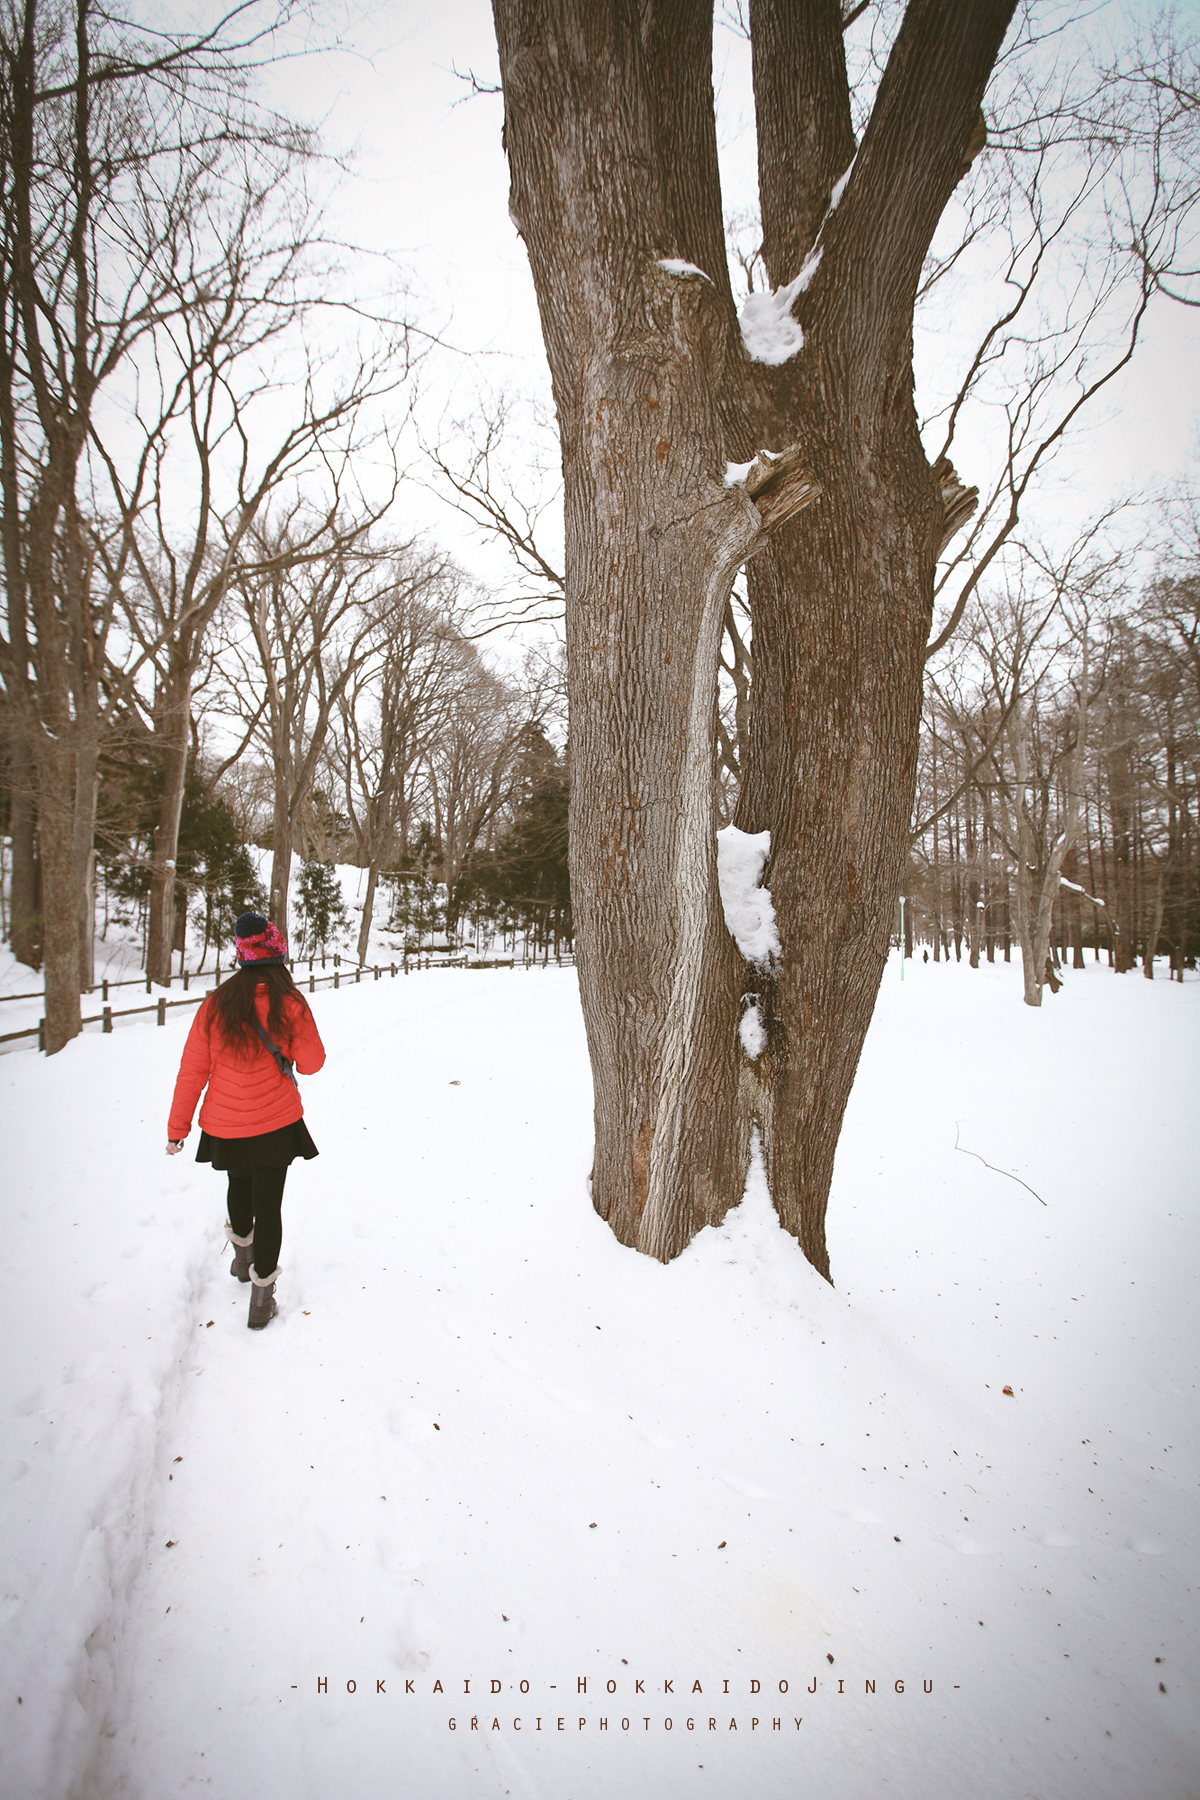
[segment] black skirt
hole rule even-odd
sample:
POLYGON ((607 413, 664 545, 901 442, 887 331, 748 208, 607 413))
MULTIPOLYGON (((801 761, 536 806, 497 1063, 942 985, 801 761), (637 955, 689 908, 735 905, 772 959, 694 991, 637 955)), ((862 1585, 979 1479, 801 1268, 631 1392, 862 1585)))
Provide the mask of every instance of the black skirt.
POLYGON ((223 1138, 213 1136, 202 1130, 195 1161, 209 1163, 219 1171, 238 1171, 255 1167, 286 1167, 297 1157, 310 1160, 318 1156, 319 1152, 304 1122, 300 1119, 275 1131, 242 1138, 223 1138))

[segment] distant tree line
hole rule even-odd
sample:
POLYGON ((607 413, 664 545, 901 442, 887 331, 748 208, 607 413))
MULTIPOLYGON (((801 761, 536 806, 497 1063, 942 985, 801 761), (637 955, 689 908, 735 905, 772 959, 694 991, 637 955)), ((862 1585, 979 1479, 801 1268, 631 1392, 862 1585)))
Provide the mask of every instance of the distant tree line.
POLYGON ((1200 558, 1186 553, 1163 565, 1138 594, 1125 591, 1121 556, 1102 557, 1090 553, 1056 567, 1026 553, 1011 584, 975 610, 954 655, 934 670, 928 683, 919 762, 915 832, 905 893, 907 949, 977 963, 1022 950, 1026 1000, 1035 1006, 1065 966, 1081 968, 1088 952, 1120 973, 1139 967, 1152 978, 1156 957, 1166 958, 1172 978, 1196 966, 1200 925, 1200 558))

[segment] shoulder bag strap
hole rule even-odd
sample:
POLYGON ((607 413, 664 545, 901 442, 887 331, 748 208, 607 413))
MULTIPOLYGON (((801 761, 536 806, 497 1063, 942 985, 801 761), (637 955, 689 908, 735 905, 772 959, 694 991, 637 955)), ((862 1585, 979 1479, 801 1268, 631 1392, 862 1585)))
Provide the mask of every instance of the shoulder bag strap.
POLYGON ((282 1074, 298 1088, 292 1062, 284 1056, 281 1050, 269 1037, 260 1021, 256 1018, 255 1023, 258 1036, 277 1064, 282 1074))

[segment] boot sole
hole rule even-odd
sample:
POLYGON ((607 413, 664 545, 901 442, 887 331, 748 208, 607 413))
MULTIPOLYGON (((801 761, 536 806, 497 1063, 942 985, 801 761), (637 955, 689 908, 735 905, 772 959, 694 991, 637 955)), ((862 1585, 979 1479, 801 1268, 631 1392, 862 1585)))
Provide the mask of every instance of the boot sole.
POLYGON ((255 1330, 259 1330, 264 1329, 277 1314, 277 1307, 273 1307, 270 1313, 264 1318, 260 1320, 248 1319, 248 1329, 255 1330))

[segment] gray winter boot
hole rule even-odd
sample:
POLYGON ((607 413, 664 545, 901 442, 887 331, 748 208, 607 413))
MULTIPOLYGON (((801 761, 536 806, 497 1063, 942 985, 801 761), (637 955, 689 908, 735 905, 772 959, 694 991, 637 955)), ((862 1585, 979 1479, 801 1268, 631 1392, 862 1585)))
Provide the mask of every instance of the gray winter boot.
POLYGON ((251 1270, 253 1235, 241 1239, 234 1233, 230 1224, 226 1222, 225 1229, 227 1237, 234 1248, 234 1259, 230 1266, 230 1273, 243 1283, 249 1282, 251 1278, 251 1270))
POLYGON ((248 1329, 263 1329, 275 1315, 278 1309, 274 1296, 275 1281, 278 1273, 278 1268, 267 1278, 261 1277, 252 1267, 250 1275, 252 1285, 248 1321, 248 1329))

